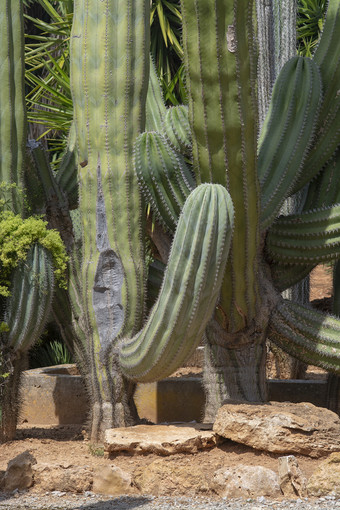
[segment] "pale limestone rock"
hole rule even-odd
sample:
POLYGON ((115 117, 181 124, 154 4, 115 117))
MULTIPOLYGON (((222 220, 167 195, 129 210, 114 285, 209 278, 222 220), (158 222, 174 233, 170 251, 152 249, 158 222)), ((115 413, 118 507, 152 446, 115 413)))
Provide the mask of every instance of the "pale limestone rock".
POLYGON ((334 413, 326 409, 317 407, 309 403, 270 402, 266 404, 228 404, 221 407, 218 413, 213 429, 215 433, 224 437, 260 450, 278 453, 292 453, 306 455, 313 457, 321 457, 340 450, 340 418, 334 413))
POLYGON ((131 490, 132 482, 132 478, 130 474, 124 471, 120 468, 116 466, 113 465, 109 466, 101 466, 95 469, 94 473, 93 482, 92 492, 102 494, 109 495, 128 494, 131 490))
POLYGON ((144 494, 151 494, 157 496, 164 495, 162 496, 170 495, 183 494, 192 495, 206 493, 209 489, 209 483, 204 464, 197 466, 191 462, 190 455, 186 458, 181 460, 171 458, 171 457, 158 459, 143 467, 136 469, 133 476, 133 480, 136 487, 144 494))
POLYGON ((134 454, 139 454, 152 453, 160 455, 169 455, 179 453, 194 453, 202 449, 214 447, 216 444, 216 435, 210 430, 199 430, 192 426, 162 425, 138 425, 133 427, 111 429, 106 430, 104 444, 107 451, 111 454, 118 452, 125 451, 134 454))
POLYGON ((3 491, 8 492, 12 491, 16 489, 21 490, 29 488, 33 485, 33 467, 36 462, 35 458, 29 451, 25 451, 8 462, 7 469, 3 477, 2 482, 3 491))
POLYGON ((34 468, 34 480, 36 485, 39 485, 39 488, 48 491, 72 492, 79 493, 90 490, 92 489, 93 475, 92 470, 86 466, 75 466, 67 464, 52 464, 42 463, 36 465, 34 468))
POLYGON ((308 496, 320 497, 322 496, 333 495, 339 498, 340 496, 340 453, 333 453, 326 459, 321 462, 319 466, 309 479, 307 485, 307 490, 308 496))
POLYGON ((294 496, 304 497, 307 495, 306 486, 307 480, 303 475, 298 465, 297 459, 292 455, 288 455, 290 456, 279 457, 278 460, 279 465, 278 470, 281 490, 285 497, 296 497, 294 496))
POLYGON ((211 485, 211 489, 215 491, 219 496, 229 498, 239 498, 258 497, 262 496, 269 497, 277 497, 281 495, 277 473, 267 468, 260 466, 250 466, 241 464, 236 467, 228 468, 221 468, 215 472, 211 485))

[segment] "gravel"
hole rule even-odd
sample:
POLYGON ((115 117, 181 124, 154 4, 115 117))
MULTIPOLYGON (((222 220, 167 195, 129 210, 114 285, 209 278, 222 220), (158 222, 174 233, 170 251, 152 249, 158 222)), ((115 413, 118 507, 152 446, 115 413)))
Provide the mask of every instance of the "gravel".
POLYGON ((109 497, 91 493, 75 494, 55 491, 41 495, 15 492, 7 495, 0 493, 0 510, 7 510, 82 510, 165 510, 170 509, 193 510, 237 510, 241 509, 250 510, 282 509, 289 510, 305 510, 340 509, 340 500, 331 495, 314 499, 272 500, 262 497, 254 499, 236 499, 228 500, 224 498, 219 499, 197 498, 141 496, 131 496, 109 497))

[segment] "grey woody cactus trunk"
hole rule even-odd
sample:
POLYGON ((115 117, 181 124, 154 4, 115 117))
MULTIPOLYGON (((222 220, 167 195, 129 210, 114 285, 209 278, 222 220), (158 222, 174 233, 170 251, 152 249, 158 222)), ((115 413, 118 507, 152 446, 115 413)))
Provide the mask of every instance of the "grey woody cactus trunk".
POLYGON ((144 255, 144 232, 142 203, 132 163, 133 145, 136 136, 144 129, 149 60, 149 0, 128 0, 123 2, 115 0, 75 0, 71 48, 71 80, 79 166, 78 175, 80 199, 79 210, 81 217, 81 262, 77 265, 75 253, 72 269, 70 294, 75 318, 75 329, 82 345, 83 362, 80 366, 87 381, 91 402, 91 437, 96 441, 105 428, 132 424, 136 418, 132 398, 134 385, 123 378, 117 365, 117 339, 123 335, 132 336, 142 327, 145 278, 144 255))

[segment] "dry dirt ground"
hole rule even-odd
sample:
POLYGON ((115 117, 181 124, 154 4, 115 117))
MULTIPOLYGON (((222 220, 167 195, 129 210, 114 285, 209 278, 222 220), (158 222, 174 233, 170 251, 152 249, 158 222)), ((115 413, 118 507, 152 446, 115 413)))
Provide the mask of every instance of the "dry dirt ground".
MULTIPOLYGON (((9 460, 26 450, 32 453, 39 463, 70 464, 77 466, 88 466, 94 468, 100 466, 113 464, 132 474, 138 469, 149 464, 158 458, 156 455, 136 456, 128 456, 120 455, 111 460, 104 456, 102 449, 93 447, 86 438, 80 427, 74 426, 68 426, 36 428, 27 428, 24 424, 19 426, 16 440, 0 446, 0 470, 5 470, 9 460)), ((277 472, 277 455, 260 452, 228 440, 223 444, 210 450, 203 451, 195 454, 178 454, 166 458, 166 462, 173 463, 179 468, 187 468, 190 473, 204 464, 207 476, 222 467, 229 467, 241 464, 254 465, 259 465, 270 468, 277 472)), ((318 267, 312 276, 311 289, 311 300, 318 299, 331 296, 331 276, 330 271, 323 267, 318 267)), ((162 495, 183 495, 187 496, 193 494, 197 488, 176 486, 164 483, 160 488, 162 495)), ((308 478, 317 467, 321 460, 297 456, 298 463, 304 475, 308 478)), ((39 486, 31 488, 33 492, 39 491, 39 486)))

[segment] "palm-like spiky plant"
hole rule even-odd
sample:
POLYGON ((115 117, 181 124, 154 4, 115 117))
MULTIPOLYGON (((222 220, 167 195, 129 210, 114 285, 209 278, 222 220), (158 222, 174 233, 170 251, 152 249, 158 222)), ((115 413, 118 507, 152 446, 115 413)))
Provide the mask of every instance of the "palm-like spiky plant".
MULTIPOLYGON (((34 7, 36 3, 49 19, 49 23, 37 15, 26 13, 27 25, 35 26, 35 33, 26 35, 25 55, 26 67, 26 81, 30 90, 27 95, 28 111, 28 121, 33 124, 38 124, 43 127, 39 137, 47 137, 49 148, 54 154, 55 169, 61 153, 65 151, 67 143, 67 137, 73 117, 73 110, 69 74, 70 56, 69 46, 73 15, 73 0, 68 2, 62 1, 52 2, 48 0, 32 0, 29 4, 34 7)), ((163 91, 164 98, 167 103, 175 105, 185 101, 183 50, 180 43, 181 24, 180 1, 153 0, 150 11, 150 29, 151 33, 150 50, 154 60, 163 91)))

